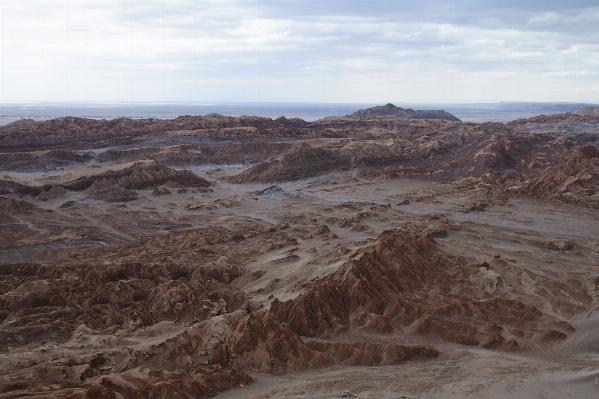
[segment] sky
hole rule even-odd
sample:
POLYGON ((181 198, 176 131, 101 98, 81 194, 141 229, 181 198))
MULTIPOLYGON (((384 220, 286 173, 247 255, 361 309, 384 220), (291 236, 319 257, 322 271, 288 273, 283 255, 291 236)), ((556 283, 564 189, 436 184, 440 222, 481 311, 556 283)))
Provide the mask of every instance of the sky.
POLYGON ((90 101, 106 102, 237 101, 258 102, 411 103, 467 103, 513 101, 577 102, 599 103, 599 0, 473 1, 469 0, 419 1, 388 0, 216 1, 54 1, 0 0, 0 103, 90 101))

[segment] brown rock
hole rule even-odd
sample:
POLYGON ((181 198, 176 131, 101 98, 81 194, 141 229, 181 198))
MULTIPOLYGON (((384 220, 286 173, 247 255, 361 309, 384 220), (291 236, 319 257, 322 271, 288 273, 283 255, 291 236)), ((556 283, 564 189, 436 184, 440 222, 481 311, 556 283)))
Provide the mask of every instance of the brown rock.
POLYGON ((516 300, 503 299, 500 294, 480 300, 475 292, 483 288, 468 277, 475 272, 460 258, 448 258, 438 251, 430 239, 415 238, 404 232, 380 237, 373 246, 361 252, 337 271, 323 278, 296 299, 283 302, 276 299, 271 303, 271 311, 290 326, 293 331, 303 336, 329 338, 349 330, 363 327, 372 332, 389 334, 413 326, 415 334, 436 336, 448 341, 466 345, 477 345, 480 340, 488 341, 488 333, 500 326, 507 328, 513 327, 534 332, 555 321, 553 317, 540 311, 535 307, 516 300), (461 294, 449 288, 459 285, 461 294))
POLYGON ((167 195, 172 193, 167 189, 167 188, 163 186, 158 186, 152 193, 152 195, 156 196, 167 195))

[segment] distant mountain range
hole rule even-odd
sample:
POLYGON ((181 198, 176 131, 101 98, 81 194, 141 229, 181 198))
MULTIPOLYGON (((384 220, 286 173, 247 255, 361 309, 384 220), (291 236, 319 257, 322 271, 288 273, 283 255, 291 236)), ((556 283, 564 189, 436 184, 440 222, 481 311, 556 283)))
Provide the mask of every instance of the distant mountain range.
POLYGON ((330 116, 346 116, 357 119, 378 115, 391 115, 401 119, 442 119, 481 123, 489 121, 507 122, 522 118, 527 118, 543 114, 552 115, 573 112, 584 107, 595 107, 599 104, 583 103, 500 102, 496 103, 408 103, 398 102, 381 106, 371 103, 329 103, 229 102, 197 103, 190 102, 170 103, 42 103, 12 104, 0 103, 0 126, 22 119, 47 120, 53 118, 69 116, 96 119, 112 119, 123 117, 138 119, 156 118, 173 119, 183 115, 204 115, 215 113, 230 116, 255 115, 275 119, 283 115, 287 118, 300 118, 306 121, 313 121, 330 116))
POLYGON ((574 111, 574 114, 582 116, 599 116, 599 107, 584 107, 574 111))

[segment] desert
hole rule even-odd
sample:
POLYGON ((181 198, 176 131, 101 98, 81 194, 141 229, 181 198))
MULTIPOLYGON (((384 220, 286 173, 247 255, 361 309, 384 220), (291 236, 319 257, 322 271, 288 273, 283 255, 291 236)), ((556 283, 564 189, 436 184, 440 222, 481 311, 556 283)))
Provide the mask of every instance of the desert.
POLYGON ((2 397, 119 398, 381 398, 514 397, 537 398, 595 397, 598 391, 599 193, 599 117, 593 111, 537 116, 505 122, 463 122, 447 111, 416 111, 389 104, 313 121, 283 117, 190 115, 169 119, 95 119, 64 117, 44 121, 20 120, 0 127, 0 315, 0 392, 2 397))

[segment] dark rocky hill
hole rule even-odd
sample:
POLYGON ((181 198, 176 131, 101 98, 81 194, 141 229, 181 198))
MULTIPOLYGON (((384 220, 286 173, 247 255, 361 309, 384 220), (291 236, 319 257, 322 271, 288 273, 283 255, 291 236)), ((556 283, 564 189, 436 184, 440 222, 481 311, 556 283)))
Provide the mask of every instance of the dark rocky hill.
POLYGON ((361 119, 385 116, 392 116, 401 119, 444 119, 452 121, 461 121, 459 119, 449 112, 441 110, 414 110, 410 108, 405 108, 398 107, 390 103, 383 106, 378 106, 371 108, 360 110, 346 116, 353 119, 361 119))

